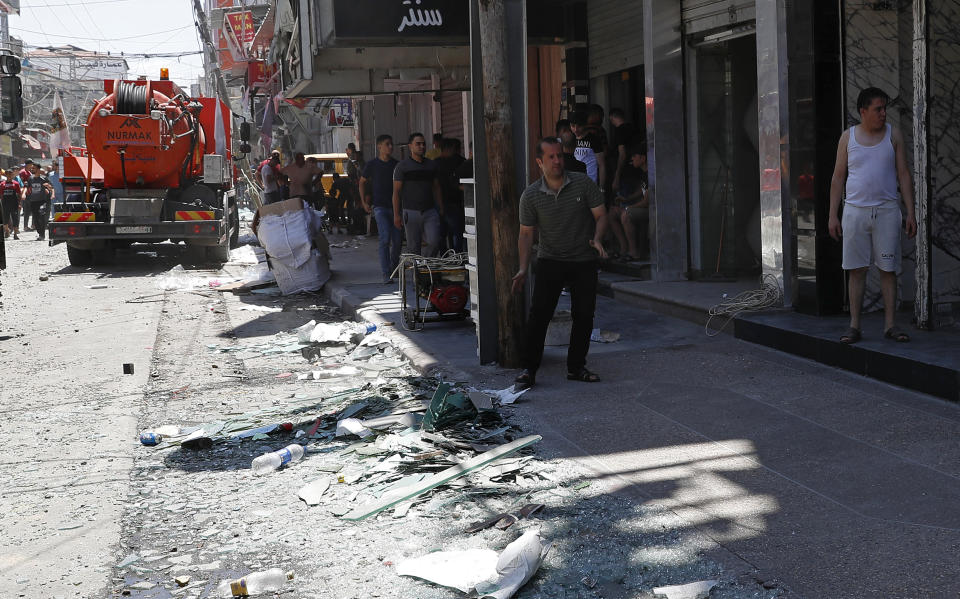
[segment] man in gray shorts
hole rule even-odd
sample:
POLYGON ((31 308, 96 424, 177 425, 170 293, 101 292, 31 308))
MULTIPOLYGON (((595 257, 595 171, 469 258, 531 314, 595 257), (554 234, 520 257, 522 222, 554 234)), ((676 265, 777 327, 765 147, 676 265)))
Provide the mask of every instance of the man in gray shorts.
POLYGON ((437 177, 437 167, 435 161, 425 158, 426 146, 424 136, 420 133, 414 133, 409 136, 408 147, 411 155, 399 162, 395 168, 393 176, 393 193, 394 223, 397 229, 406 229, 407 252, 432 258, 439 247, 441 232, 441 217, 443 213, 443 206, 440 183, 437 177))
POLYGON ((829 227, 830 235, 835 239, 843 238, 843 254, 842 267, 849 275, 850 326, 840 341, 849 344, 861 340, 860 319, 867 270, 871 264, 877 264, 880 274, 885 316, 884 337, 901 342, 909 341, 909 336, 895 324, 896 277, 900 270, 901 257, 900 232, 902 220, 897 186, 906 206, 905 230, 911 239, 917 234, 911 178, 906 161, 903 136, 899 130, 886 123, 886 110, 889 97, 880 89, 871 87, 863 90, 856 101, 862 123, 845 131, 839 140, 835 169, 831 181, 829 227), (837 216, 844 191, 845 195, 842 222, 837 216))

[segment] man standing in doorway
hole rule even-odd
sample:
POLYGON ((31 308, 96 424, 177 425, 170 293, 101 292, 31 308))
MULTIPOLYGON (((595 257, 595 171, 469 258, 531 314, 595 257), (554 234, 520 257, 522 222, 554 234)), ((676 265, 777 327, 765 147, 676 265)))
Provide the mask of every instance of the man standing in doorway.
POLYGON ((567 360, 567 379, 586 382, 598 382, 600 377, 586 368, 586 360, 592 331, 596 299, 598 260, 607 257, 602 245, 607 220, 603 197, 598 187, 585 174, 565 172, 561 145, 553 136, 541 140, 536 147, 536 161, 542 172, 542 178, 528 187, 520 197, 520 232, 518 241, 520 269, 513 279, 513 292, 518 293, 524 286, 535 236, 539 234, 537 269, 531 305, 526 327, 523 354, 523 371, 515 380, 517 391, 534 385, 543 354, 545 335, 564 285, 570 287, 572 324, 567 360))
POLYGON ((379 258, 383 283, 388 284, 392 282, 391 276, 399 263, 401 248, 401 231, 394 226, 394 212, 392 200, 393 174, 398 162, 392 157, 393 149, 392 136, 384 134, 376 138, 377 157, 366 163, 360 180, 363 208, 368 214, 372 213, 376 221, 379 240, 379 258))
POLYGON ((571 120, 572 131, 576 137, 576 149, 574 153, 575 158, 585 164, 587 174, 599 187, 602 195, 604 191, 603 185, 606 177, 606 170, 603 140, 593 127, 588 127, 586 113, 576 112, 571 120))
POLYGON ((626 122, 625 115, 622 109, 615 108, 610 111, 609 120, 614 129, 611 144, 611 150, 614 154, 613 159, 615 163, 612 187, 614 193, 618 193, 624 168, 631 159, 629 153, 635 144, 636 128, 630 123, 626 122))
POLYGON ((573 172, 586 173, 587 169, 586 164, 575 158, 576 146, 577 141, 571 130, 567 129, 561 133, 558 137, 562 147, 564 164, 564 170, 573 172))
POLYGON ((917 231, 910 173, 906 161, 903 136, 899 130, 886 123, 887 93, 872 87, 863 90, 858 97, 857 106, 862 122, 843 133, 838 144, 837 159, 831 182, 829 224, 830 235, 835 239, 843 238, 842 268, 848 271, 849 283, 850 326, 840 341, 849 344, 861 340, 860 319, 867 270, 873 263, 879 268, 884 306, 884 337, 901 342, 909 342, 909 336, 895 324, 894 316, 897 280, 901 261, 900 231, 902 219, 898 195, 898 185, 906 207, 905 230, 911 239, 917 231), (837 216, 844 191, 845 196, 842 220, 837 216))
POLYGON ((436 173, 436 163, 432 160, 425 158, 426 144, 423 134, 415 132, 409 136, 408 145, 411 155, 398 163, 393 174, 393 195, 394 223, 397 230, 405 228, 408 252, 432 258, 439 246, 441 230, 440 218, 443 213, 443 208, 441 188, 436 173))

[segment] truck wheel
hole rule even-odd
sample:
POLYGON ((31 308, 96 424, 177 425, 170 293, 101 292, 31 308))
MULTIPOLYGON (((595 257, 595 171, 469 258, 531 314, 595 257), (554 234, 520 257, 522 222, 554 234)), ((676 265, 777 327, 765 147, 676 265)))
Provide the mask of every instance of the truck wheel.
POLYGON ((93 265, 93 254, 92 250, 82 249, 75 247, 71 245, 67 245, 67 252, 70 265, 76 267, 88 267, 93 265))

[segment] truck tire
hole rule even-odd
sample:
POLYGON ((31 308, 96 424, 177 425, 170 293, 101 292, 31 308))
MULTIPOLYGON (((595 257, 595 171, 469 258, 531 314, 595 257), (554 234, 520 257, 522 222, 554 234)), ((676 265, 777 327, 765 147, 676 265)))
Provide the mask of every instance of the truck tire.
POLYGON ((68 258, 71 266, 78 267, 88 267, 93 265, 93 250, 81 249, 68 244, 67 249, 68 258))

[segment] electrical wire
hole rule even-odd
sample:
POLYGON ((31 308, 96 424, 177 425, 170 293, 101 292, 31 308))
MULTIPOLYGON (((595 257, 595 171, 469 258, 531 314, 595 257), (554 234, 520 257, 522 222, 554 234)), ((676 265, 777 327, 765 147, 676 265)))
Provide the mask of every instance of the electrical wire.
MULTIPOLYGON (((391 274, 391 278, 398 276, 400 293, 403 299, 404 313, 401 317, 401 323, 404 329, 410 331, 420 331, 426 323, 426 310, 417 310, 420 314, 421 319, 419 324, 416 320, 416 312, 412 315, 408 324, 406 312, 407 271, 414 273, 418 270, 428 272, 430 279, 430 288, 434 288, 434 281, 433 270, 439 270, 463 268, 468 260, 468 254, 464 252, 458 253, 451 249, 438 257, 425 257, 421 255, 406 253, 401 254, 398 266, 391 274)), ((414 297, 418 298, 417 281, 414 279, 414 297)))
MULTIPOLYGON (((191 56, 203 53, 203 50, 193 50, 191 51, 184 51, 157 53, 146 52, 144 53, 132 53, 126 52, 113 54, 101 53, 97 58, 133 59, 142 58, 177 58, 187 56, 191 56)), ((70 57, 74 52, 70 50, 63 50, 48 47, 29 44, 23 44, 26 49, 45 49, 55 53, 62 52, 62 56, 66 57, 70 57)))
MULTIPOLYGON (((89 0, 84 4, 113 4, 117 3, 126 2, 139 1, 137 0, 89 0)), ((56 4, 44 4, 41 8, 68 7, 72 5, 69 3, 60 3, 56 4)), ((38 8, 25 5, 22 7, 22 11, 28 8, 38 8)))
POLYGON ((710 308, 708 312, 709 316, 705 326, 705 332, 708 337, 713 337, 721 333, 734 317, 743 312, 758 311, 778 305, 782 297, 782 291, 777 278, 769 273, 761 276, 761 287, 758 289, 746 291, 733 298, 728 299, 710 308), (726 316, 726 319, 718 329, 710 329, 713 318, 726 316))
MULTIPOLYGON (((102 41, 103 38, 92 37, 74 36, 55 34, 47 34, 47 33, 11 27, 10 30, 19 33, 29 33, 41 35, 48 37, 53 37, 78 40, 93 41, 102 41)), ((194 28, 194 23, 176 28, 126 37, 111 38, 110 41, 139 40, 144 37, 164 34, 183 30, 189 28, 194 28)), ((155 42, 148 40, 139 42, 149 44, 155 42)))

